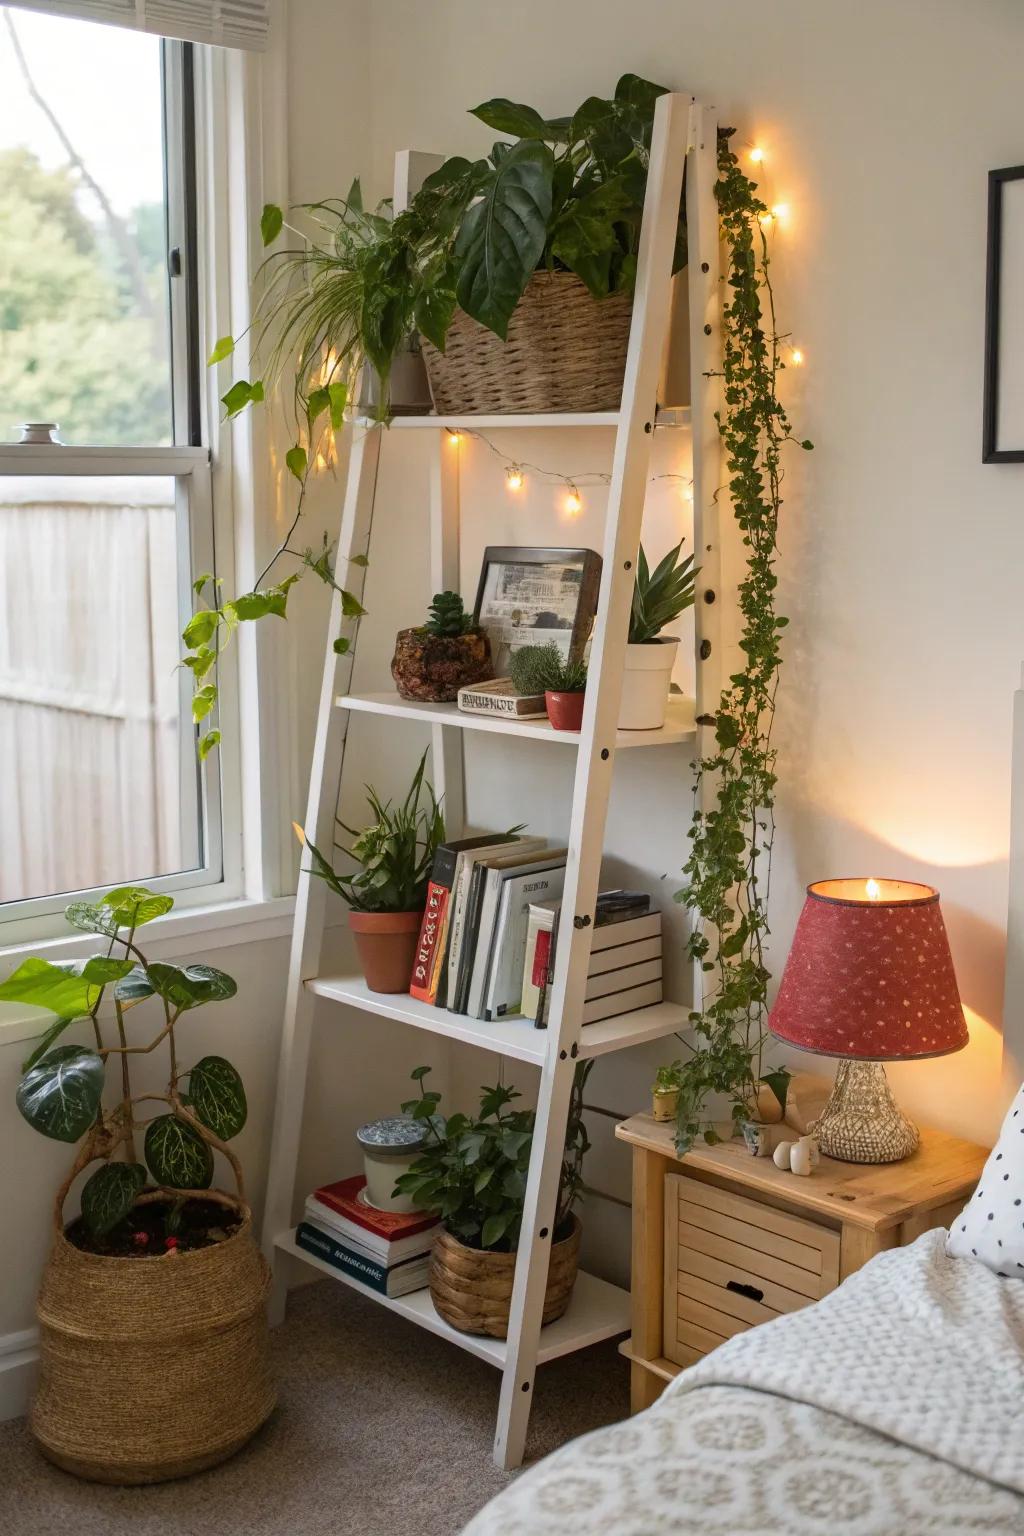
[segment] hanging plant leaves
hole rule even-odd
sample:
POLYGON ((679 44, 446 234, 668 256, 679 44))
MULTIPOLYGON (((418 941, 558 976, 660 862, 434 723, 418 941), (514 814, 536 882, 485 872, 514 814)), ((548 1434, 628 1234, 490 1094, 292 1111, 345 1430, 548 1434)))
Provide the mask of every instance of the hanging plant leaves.
POLYGON ((234 980, 225 973, 204 964, 196 963, 181 967, 169 963, 153 962, 148 967, 148 977, 154 989, 176 1009, 184 1011, 211 1002, 226 1000, 236 995, 237 986, 234 980))
POLYGON ((147 1177, 145 1166, 137 1163, 108 1162, 99 1168, 83 1186, 81 1198, 81 1212, 83 1221, 90 1235, 96 1238, 104 1236, 129 1215, 139 1194, 145 1185, 147 1177))
POLYGON ((62 1045, 52 1050, 25 1073, 16 1092, 17 1107, 29 1124, 43 1135, 64 1142, 75 1143, 94 1122, 100 1107, 105 1075, 104 1062, 96 1052, 77 1045, 62 1045))
POLYGON ((466 211, 456 242, 456 255, 460 265, 457 287, 458 302, 467 313, 506 340, 508 322, 544 250, 551 207, 554 159, 547 145, 527 138, 514 146, 493 171, 480 199, 466 211))
POLYGON ((148 1127, 145 1139, 144 1150, 146 1162, 157 1183, 174 1189, 207 1189, 212 1183, 214 1164, 212 1150, 193 1128, 171 1114, 157 1117, 148 1127))
POLYGON ((236 1069, 224 1058, 212 1055, 203 1058, 192 1068, 189 1078, 188 1101, 193 1113, 211 1131, 223 1141, 230 1140, 243 1129, 247 1116, 247 1105, 243 1083, 236 1069))

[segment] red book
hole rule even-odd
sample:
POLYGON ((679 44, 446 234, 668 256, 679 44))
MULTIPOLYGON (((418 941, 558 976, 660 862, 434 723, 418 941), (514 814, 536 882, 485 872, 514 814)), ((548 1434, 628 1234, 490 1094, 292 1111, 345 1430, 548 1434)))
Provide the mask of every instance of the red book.
POLYGON ((313 1193, 316 1199, 353 1223, 387 1241, 397 1241, 423 1232, 437 1224, 438 1218, 435 1214, 422 1212, 407 1213, 382 1211, 364 1205, 358 1197, 366 1182, 364 1175, 357 1175, 319 1188, 313 1193))
POLYGON ((511 834, 489 834, 461 839, 439 845, 435 853, 409 988, 409 995, 432 1005, 438 1005, 447 955, 451 895, 460 852, 516 840, 511 834))

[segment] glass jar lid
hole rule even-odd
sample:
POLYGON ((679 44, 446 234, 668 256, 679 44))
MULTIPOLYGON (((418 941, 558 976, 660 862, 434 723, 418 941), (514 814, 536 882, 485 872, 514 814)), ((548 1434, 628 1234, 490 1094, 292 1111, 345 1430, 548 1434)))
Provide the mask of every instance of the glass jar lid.
POLYGON ((357 1130, 357 1141, 365 1151, 378 1156, 400 1156, 415 1153, 427 1142, 428 1130, 425 1123, 406 1115, 382 1118, 364 1125, 357 1130))

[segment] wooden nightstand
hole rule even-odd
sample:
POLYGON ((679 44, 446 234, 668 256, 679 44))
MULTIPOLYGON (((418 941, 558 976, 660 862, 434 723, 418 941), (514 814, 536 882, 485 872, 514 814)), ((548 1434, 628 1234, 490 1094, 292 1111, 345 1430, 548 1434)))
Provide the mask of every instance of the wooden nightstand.
POLYGON ((977 1182, 988 1154, 982 1147, 922 1128, 920 1149, 903 1163, 862 1166, 824 1158, 811 1177, 801 1178, 777 1169, 771 1159, 752 1158, 741 1141, 697 1146, 680 1159, 673 1148, 674 1127, 641 1113, 618 1125, 615 1135, 633 1146, 632 1334, 622 1350, 631 1361, 631 1411, 647 1408, 679 1371, 735 1333, 819 1299, 876 1253, 911 1242, 928 1229, 949 1224, 977 1182))

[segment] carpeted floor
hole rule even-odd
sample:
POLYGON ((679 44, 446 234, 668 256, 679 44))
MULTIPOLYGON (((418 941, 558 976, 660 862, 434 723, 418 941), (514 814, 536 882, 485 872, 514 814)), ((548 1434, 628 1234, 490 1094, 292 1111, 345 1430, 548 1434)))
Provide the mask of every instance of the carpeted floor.
MULTIPOLYGON (((280 1398, 275 1415, 256 1439, 233 1460, 198 1477, 141 1489, 120 1489, 82 1482, 47 1464, 36 1452, 22 1420, 0 1426, 0 1529, 4 1536, 339 1536, 455 1536, 466 1522, 511 1476, 495 1469, 490 1457, 500 1377, 493 1368, 329 1280, 295 1293, 286 1323, 274 1334, 280 1398)), ((628 1366, 610 1342, 551 1363, 538 1371, 528 1447, 528 1463, 584 1431, 624 1417, 628 1410, 628 1366)))

